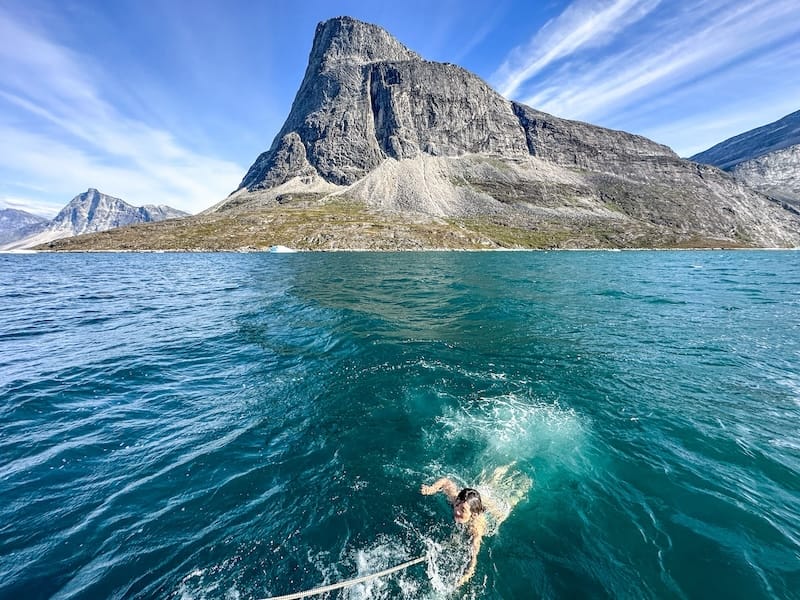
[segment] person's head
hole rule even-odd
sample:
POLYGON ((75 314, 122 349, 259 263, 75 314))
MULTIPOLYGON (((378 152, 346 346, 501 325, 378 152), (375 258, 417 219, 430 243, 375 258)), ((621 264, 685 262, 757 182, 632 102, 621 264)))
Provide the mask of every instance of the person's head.
POLYGON ((477 490, 470 488, 464 488, 458 494, 453 504, 453 511, 455 522, 463 524, 469 522, 472 516, 482 513, 484 510, 480 494, 477 490))

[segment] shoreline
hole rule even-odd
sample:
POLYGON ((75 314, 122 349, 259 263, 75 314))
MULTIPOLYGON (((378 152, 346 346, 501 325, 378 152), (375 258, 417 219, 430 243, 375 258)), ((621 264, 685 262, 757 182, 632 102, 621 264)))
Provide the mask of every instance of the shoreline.
POLYGON ((32 249, 16 250, 0 250, 0 255, 67 254, 308 254, 331 253, 374 253, 379 254, 400 253, 469 253, 518 252, 536 252, 540 253, 557 252, 713 252, 748 251, 785 252, 800 251, 800 247, 783 248, 777 247, 754 248, 732 247, 686 247, 664 248, 638 247, 634 248, 470 248, 440 248, 386 249, 351 248, 321 249, 295 249, 291 252, 272 252, 268 249, 153 249, 137 249, 129 250, 107 249, 53 250, 36 250, 32 249))

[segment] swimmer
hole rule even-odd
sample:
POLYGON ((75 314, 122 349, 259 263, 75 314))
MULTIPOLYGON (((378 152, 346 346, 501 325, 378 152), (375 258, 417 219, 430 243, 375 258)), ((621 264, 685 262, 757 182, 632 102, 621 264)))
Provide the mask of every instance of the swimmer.
POLYGON ((432 495, 440 491, 444 492, 449 502, 453 507, 453 516, 456 523, 467 526, 471 541, 470 546, 470 562, 465 572, 456 584, 458 588, 474 575, 482 538, 486 534, 487 526, 484 514, 485 509, 479 492, 472 488, 464 488, 460 492, 454 482, 447 478, 441 478, 431 485, 422 485, 420 490, 423 495, 432 495))
POLYGON ((488 527, 486 517, 486 510, 495 520, 495 530, 500 523, 508 517, 510 510, 530 489, 532 482, 526 475, 519 473, 509 477, 507 473, 512 464, 494 470, 487 483, 496 484, 503 482, 513 482, 517 484, 506 503, 506 510, 502 510, 492 499, 473 488, 464 488, 460 490, 453 481, 447 478, 440 478, 431 485, 422 485, 420 490, 423 495, 432 495, 441 491, 445 494, 453 509, 453 517, 455 522, 461 525, 465 525, 470 536, 470 562, 464 573, 457 583, 457 588, 469 580, 474 574, 483 536, 487 535, 488 527))

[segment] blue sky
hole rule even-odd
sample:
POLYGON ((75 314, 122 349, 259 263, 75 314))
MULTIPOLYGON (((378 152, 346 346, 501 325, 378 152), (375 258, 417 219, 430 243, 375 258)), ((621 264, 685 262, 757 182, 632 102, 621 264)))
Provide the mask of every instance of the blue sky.
POLYGON ((136 205, 164 203, 193 213, 208 207, 234 190, 257 155, 268 148, 284 120, 303 75, 316 23, 334 16, 347 15, 380 25, 426 59, 461 64, 506 96, 553 114, 645 135, 687 157, 722 140, 800 109, 800 5, 797 0, 448 0, 383 3, 356 1, 128 0, 3 0, 0 4, 0 205, 52 216, 74 196, 92 186, 136 205))

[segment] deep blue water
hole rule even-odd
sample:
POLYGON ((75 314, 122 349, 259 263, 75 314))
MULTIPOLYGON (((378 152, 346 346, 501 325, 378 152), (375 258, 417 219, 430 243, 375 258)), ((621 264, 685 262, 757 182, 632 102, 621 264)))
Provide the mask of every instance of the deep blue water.
POLYGON ((0 598, 265 598, 371 573, 427 553, 427 563, 329 598, 800 598, 800 256, 799 252, 605 252, 334 254, 140 254, 0 255, 0 598), (480 482, 481 472, 510 463, 534 485, 481 550, 476 577, 453 594, 452 581, 463 567, 462 532, 452 523, 444 496, 421 496, 419 486, 445 474, 466 485, 480 482))

